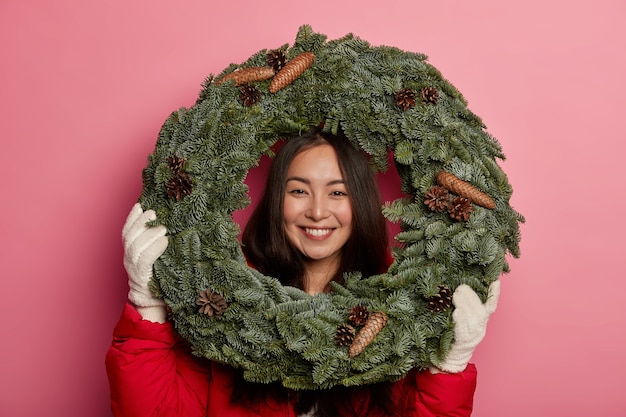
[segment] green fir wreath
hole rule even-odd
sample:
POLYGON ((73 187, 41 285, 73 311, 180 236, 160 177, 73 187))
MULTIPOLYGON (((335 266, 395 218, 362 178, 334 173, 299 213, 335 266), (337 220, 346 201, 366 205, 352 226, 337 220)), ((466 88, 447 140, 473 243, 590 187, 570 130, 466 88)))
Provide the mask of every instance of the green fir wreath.
POLYGON ((451 294, 459 284, 469 284, 485 302, 489 285, 508 269, 506 253, 519 256, 519 224, 524 219, 508 204, 513 189, 495 159, 505 159, 499 143, 486 131, 481 119, 468 110, 466 100, 422 55, 385 46, 375 47, 351 34, 332 42, 306 25, 300 28, 294 44, 257 52, 241 65, 230 65, 220 75, 207 77, 195 106, 173 112, 160 131, 156 147, 143 173, 144 185, 140 201, 144 209, 155 209, 158 223, 167 226, 170 245, 155 264, 152 290, 166 301, 178 333, 190 343, 195 354, 243 369, 246 380, 264 383, 276 381, 291 389, 322 389, 338 385, 351 386, 399 379, 415 368, 426 368, 443 360, 453 340, 451 294), (258 165, 262 155, 272 155, 272 145, 323 124, 323 129, 335 133, 341 129, 352 143, 371 156, 373 168, 384 172, 391 151, 406 197, 385 204, 382 210, 387 219, 400 224, 393 262, 387 273, 363 279, 357 271, 347 277, 343 286, 334 284, 332 293, 310 296, 298 289, 281 285, 276 278, 265 276, 247 265, 238 240, 240 230, 231 213, 248 205, 250 199, 244 181, 250 169, 258 165), (367 341, 355 340, 365 334, 367 341))

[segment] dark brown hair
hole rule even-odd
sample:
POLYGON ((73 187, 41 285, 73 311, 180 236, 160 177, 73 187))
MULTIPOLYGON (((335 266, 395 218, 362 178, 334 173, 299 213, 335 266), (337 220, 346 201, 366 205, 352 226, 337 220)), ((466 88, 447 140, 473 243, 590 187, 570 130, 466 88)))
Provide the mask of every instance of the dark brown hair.
POLYGON ((282 215, 287 174, 290 164, 297 155, 310 148, 328 143, 335 151, 352 205, 352 232, 342 251, 341 264, 332 280, 342 283, 345 272, 360 271, 365 277, 384 272, 387 266, 388 237, 386 223, 381 213, 381 200, 377 182, 366 156, 343 136, 319 132, 316 128, 305 134, 288 140, 275 157, 267 179, 265 191, 249 220, 242 235, 242 249, 249 262, 261 272, 279 279, 282 284, 300 288, 304 288, 304 256, 291 244, 286 234, 282 215))
MULTIPOLYGON (((342 250, 341 263, 332 280, 342 283, 346 272, 360 271, 365 278, 383 272, 387 269, 388 234, 385 220, 381 212, 381 198, 375 176, 366 156, 342 134, 336 135, 321 132, 317 129, 312 129, 308 133, 289 139, 279 151, 273 161, 268 175, 264 193, 246 226, 242 236, 242 249, 248 261, 260 272, 278 279, 284 285, 304 288, 305 258, 290 242, 285 231, 283 217, 283 205, 288 169, 294 158, 303 151, 324 144, 330 144, 336 153, 340 170, 345 181, 352 208, 352 233, 342 250)), ((247 383, 239 372, 233 387, 232 401, 242 403, 249 407, 257 407, 270 396, 279 401, 294 398, 295 410, 299 414, 316 408, 316 416, 357 415, 393 415, 394 405, 391 400, 391 383, 384 383, 360 387, 336 387, 326 390, 290 393, 278 383, 268 385, 247 383), (355 398, 362 399, 365 391, 367 403, 356 403, 355 398)))

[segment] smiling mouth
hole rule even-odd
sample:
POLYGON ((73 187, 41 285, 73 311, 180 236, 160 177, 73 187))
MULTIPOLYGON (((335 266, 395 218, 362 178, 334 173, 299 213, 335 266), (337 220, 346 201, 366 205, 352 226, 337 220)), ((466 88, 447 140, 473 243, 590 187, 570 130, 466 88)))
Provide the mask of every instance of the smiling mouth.
POLYGON ((334 230, 329 228, 325 229, 304 228, 304 229, 306 233, 315 237, 322 237, 330 234, 334 230))

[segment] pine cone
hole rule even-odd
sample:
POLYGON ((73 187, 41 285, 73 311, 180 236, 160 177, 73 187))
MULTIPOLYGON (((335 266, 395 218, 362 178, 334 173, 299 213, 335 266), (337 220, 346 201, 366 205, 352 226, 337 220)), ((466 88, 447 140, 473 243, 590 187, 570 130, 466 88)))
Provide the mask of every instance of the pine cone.
POLYGON ((495 202, 490 196, 478 189, 468 182, 462 180, 449 172, 441 171, 437 173, 436 177, 438 184, 444 187, 454 193, 460 195, 469 199, 476 204, 489 209, 495 209, 495 202))
POLYGON ((437 103, 439 99, 439 94, 436 88, 434 87, 426 87, 421 90, 421 96, 423 101, 428 104, 437 104, 437 103))
POLYGON ((274 76, 274 72, 273 68, 265 66, 257 67, 240 68, 226 75, 217 81, 216 84, 219 85, 229 80, 234 80, 237 86, 254 82, 266 80, 274 76))
POLYGON ((190 194, 192 190, 192 182, 188 174, 184 172, 180 171, 171 177, 166 185, 166 189, 168 196, 173 197, 179 202, 182 198, 182 197, 190 194))
POLYGON ((290 84, 295 80, 308 68, 312 65, 315 59, 315 55, 311 52, 303 52, 290 61, 275 75, 270 84, 269 89, 270 93, 275 93, 290 84))
POLYGON ((468 199, 460 196, 461 197, 457 197, 451 201, 448 207, 448 212, 451 218, 460 221, 468 221, 473 209, 472 202, 468 199))
POLYGON ((355 334, 355 329, 351 326, 346 324, 342 324, 337 328, 335 336, 335 343, 340 346, 347 346, 351 344, 354 338, 355 334))
POLYGON ((412 107, 414 107, 416 103, 416 95, 414 91, 409 88, 404 88, 395 93, 395 100, 397 105, 405 111, 412 107))
POLYGON ((375 338, 379 332, 383 329, 387 322, 387 315, 383 312, 374 312, 369 317, 367 321, 363 327, 355 337, 349 351, 349 357, 354 357, 360 354, 375 338))
POLYGON ((240 94, 239 97, 245 107, 250 107, 257 103, 260 99, 260 93, 258 89, 254 86, 247 84, 245 84, 239 87, 240 94))
POLYGON ((198 312, 201 313, 206 314, 211 317, 221 315, 225 311, 227 307, 227 303, 225 299, 220 294, 214 293, 208 289, 204 289, 200 294, 200 295, 196 301, 196 304, 200 306, 198 312))
POLYGON ((451 307, 452 303, 452 291, 447 287, 441 285, 437 287, 439 288, 439 292, 433 296, 429 297, 427 300, 429 308, 436 312, 442 311, 447 309, 451 307))
POLYGON ((432 186, 426 193, 424 202, 428 207, 432 211, 441 213, 447 209, 449 202, 449 195, 448 191, 444 188, 439 186, 432 186))
POLYGON ((363 326, 367 320, 369 315, 369 312, 366 306, 362 305, 358 305, 350 309, 350 313, 348 319, 351 323, 357 326, 363 326))
POLYGON ((184 166, 187 161, 185 158, 178 157, 179 156, 175 155, 167 157, 168 167, 174 174, 177 174, 182 171, 182 170, 184 166))
POLYGON ((273 68, 274 72, 279 72, 286 64, 286 56, 284 51, 280 49, 276 49, 278 50, 273 50, 267 53, 267 65, 273 68))

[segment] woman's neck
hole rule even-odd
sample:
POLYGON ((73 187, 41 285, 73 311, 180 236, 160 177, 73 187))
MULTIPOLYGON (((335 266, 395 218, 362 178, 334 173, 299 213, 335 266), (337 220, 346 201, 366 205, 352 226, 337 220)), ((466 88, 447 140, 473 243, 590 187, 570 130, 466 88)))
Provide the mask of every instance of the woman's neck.
POLYGON ((308 294, 313 295, 330 291, 330 283, 335 275, 339 267, 341 259, 339 254, 331 259, 317 260, 309 260, 305 262, 305 275, 304 279, 305 287, 304 289, 308 294))

